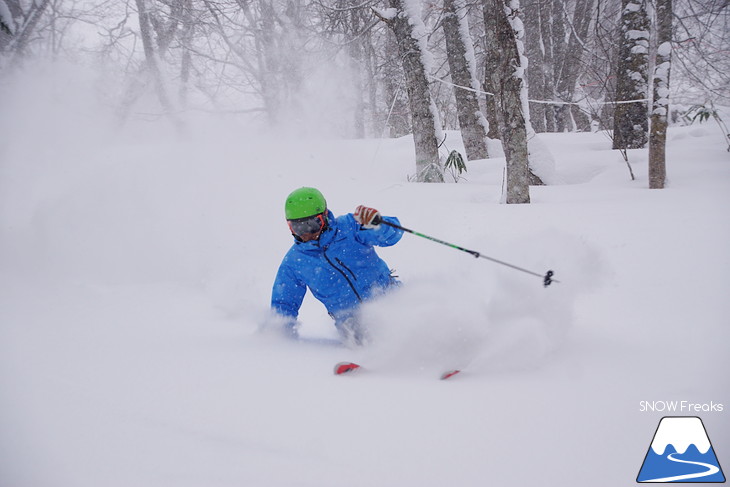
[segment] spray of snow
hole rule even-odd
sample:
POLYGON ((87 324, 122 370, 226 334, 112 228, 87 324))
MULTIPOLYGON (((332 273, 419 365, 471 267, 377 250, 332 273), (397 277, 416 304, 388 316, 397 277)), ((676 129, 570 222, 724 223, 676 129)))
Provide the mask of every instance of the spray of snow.
MULTIPOLYGON (((80 68, 32 72, 3 87, 0 126, 6 141, 0 152, 0 484, 21 487, 205 485, 329 486, 418 485, 531 485, 536 473, 570 486, 592 485, 599 470, 607 486, 626 483, 626 469, 606 469, 607 462, 639 465, 635 452, 625 457, 627 438, 637 432, 637 447, 656 420, 633 409, 642 400, 682 394, 728 404, 728 284, 730 227, 718 224, 726 207, 730 175, 723 138, 708 128, 671 127, 668 139, 671 189, 647 191, 645 150, 634 153, 637 181, 630 181, 603 134, 550 134, 543 139, 556 154, 556 170, 565 184, 531 189, 531 205, 498 205, 503 167, 491 160, 470 163, 467 179, 459 184, 414 184, 406 179, 414 164, 411 138, 349 141, 260 133, 236 119, 192 118, 186 137, 174 136, 167 121, 132 117, 124 128, 114 126, 107 106, 98 102, 95 79, 80 68), (544 289, 540 279, 410 235, 378 253, 399 273, 403 287, 362 310, 372 332, 372 346, 353 351, 333 344, 334 327, 320 304, 307 295, 301 315, 304 340, 296 342, 258 330, 267 317, 275 269, 292 241, 282 213, 284 195, 301 185, 319 186, 337 215, 363 203, 400 218, 406 226, 540 273, 553 269, 559 282, 544 289), (358 378, 333 377, 331 370, 336 361, 362 359, 365 370, 358 378), (436 380, 438 367, 464 367, 463 373, 447 383, 436 380), (525 470, 522 452, 526 444, 538 452, 525 470), (581 462, 566 481, 565 458, 581 462), (668 356, 682 364, 665 373, 668 356)), ((707 420, 723 431, 719 415, 708 415, 707 420)))

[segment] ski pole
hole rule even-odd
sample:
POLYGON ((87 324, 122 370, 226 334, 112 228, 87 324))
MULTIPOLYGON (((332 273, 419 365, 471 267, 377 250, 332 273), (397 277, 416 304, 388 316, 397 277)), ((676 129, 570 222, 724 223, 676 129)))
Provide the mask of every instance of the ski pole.
POLYGON ((550 269, 543 275, 503 261, 484 255, 477 251, 467 249, 463 247, 421 233, 387 221, 377 216, 373 224, 383 224, 432 241, 444 245, 470 254, 477 258, 483 258, 493 262, 543 279, 543 285, 546 287, 554 282, 559 283, 561 282, 553 278, 554 272, 550 269))

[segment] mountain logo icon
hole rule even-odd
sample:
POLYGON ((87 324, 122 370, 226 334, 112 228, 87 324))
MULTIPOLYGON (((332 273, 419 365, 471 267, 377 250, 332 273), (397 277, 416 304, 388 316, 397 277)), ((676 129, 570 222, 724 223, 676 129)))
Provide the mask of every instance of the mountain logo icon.
POLYGON ((704 483, 724 483, 726 480, 703 423, 699 417, 663 417, 660 421, 648 450, 637 478, 637 483, 667 483, 671 482, 704 483))

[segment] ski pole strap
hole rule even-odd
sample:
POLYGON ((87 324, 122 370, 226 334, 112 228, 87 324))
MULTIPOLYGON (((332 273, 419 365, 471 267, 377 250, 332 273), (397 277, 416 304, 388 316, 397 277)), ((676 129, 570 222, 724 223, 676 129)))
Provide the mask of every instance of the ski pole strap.
POLYGON ((554 282, 558 283, 561 282, 553 278, 554 273, 551 269, 544 275, 520 267, 491 257, 484 255, 477 251, 471 250, 465 248, 442 240, 404 227, 394 223, 389 222, 379 217, 373 220, 373 224, 383 224, 432 241, 461 251, 468 253, 477 258, 482 258, 493 262, 543 279, 543 284, 545 288, 554 282))

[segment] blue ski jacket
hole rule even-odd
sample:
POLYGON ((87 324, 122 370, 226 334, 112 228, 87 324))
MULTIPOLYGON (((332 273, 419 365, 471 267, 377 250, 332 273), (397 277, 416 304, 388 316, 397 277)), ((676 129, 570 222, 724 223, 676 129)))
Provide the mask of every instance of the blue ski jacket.
MULTIPOLYGON (((381 293, 389 287, 397 283, 388 266, 376 253, 373 246, 392 246, 400 240, 404 231, 385 225, 372 229, 363 229, 351 213, 335 218, 332 212, 327 212, 327 227, 317 241, 301 242, 297 240, 284 257, 277 273, 272 292, 271 306, 276 313, 291 319, 291 327, 297 318, 307 287, 317 299, 323 303, 337 325, 348 318, 361 303, 381 293)), ((398 219, 393 217, 382 217, 386 221, 399 224, 398 219)))

